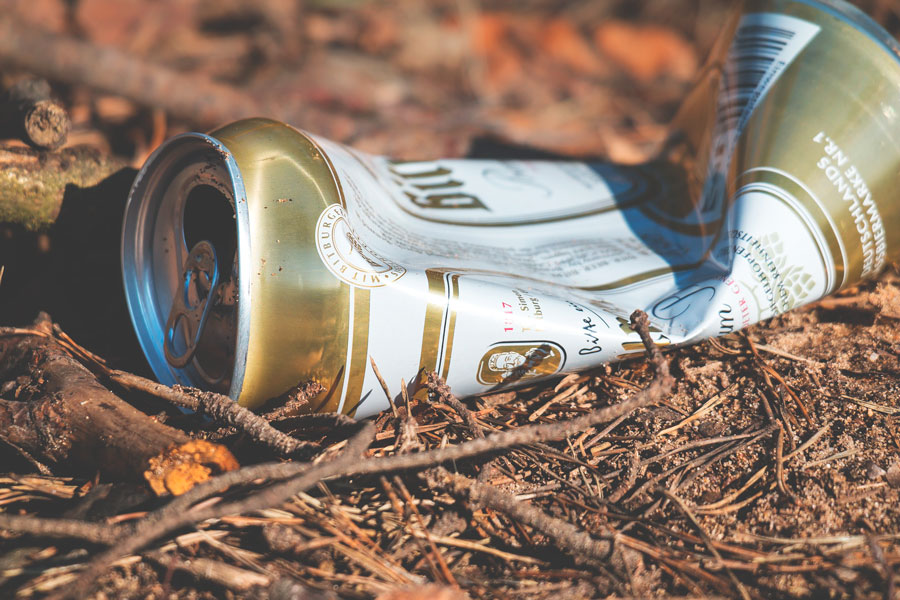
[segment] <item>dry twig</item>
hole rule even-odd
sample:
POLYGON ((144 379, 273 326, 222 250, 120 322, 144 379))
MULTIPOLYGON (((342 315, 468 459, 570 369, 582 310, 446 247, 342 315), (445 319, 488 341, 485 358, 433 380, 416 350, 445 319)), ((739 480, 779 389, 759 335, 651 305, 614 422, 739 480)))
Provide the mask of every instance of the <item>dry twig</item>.
POLYGON ((750 600, 750 596, 746 588, 741 581, 737 578, 732 570, 725 564, 721 555, 712 540, 684 501, 679 497, 673 493, 663 488, 659 488, 659 491, 667 498, 672 501, 687 518, 696 530, 707 547, 716 560, 719 566, 723 567, 743 600, 750 600))
POLYGON ((469 430, 475 438, 484 438, 484 433, 474 413, 461 401, 452 393, 449 387, 444 380, 435 371, 428 373, 426 385, 429 391, 437 396, 440 401, 445 403, 455 410, 464 420, 469 430))
POLYGON ((46 519, 29 516, 0 513, 0 529, 39 536, 66 538, 74 538, 98 544, 111 545, 120 539, 123 528, 106 524, 78 520, 56 519, 46 519))
MULTIPOLYGON (((158 538, 186 525, 232 514, 239 514, 277 505, 327 478, 377 474, 408 469, 437 466, 451 460, 458 460, 523 444, 562 439, 573 433, 616 418, 657 400, 670 390, 674 382, 662 357, 660 353, 654 357, 656 376, 646 388, 620 404, 600 409, 570 421, 527 426, 474 440, 455 446, 428 451, 360 461, 357 457, 372 439, 374 427, 369 423, 353 438, 339 458, 333 461, 316 465, 288 463, 267 464, 244 468, 236 474, 226 473, 200 488, 195 488, 147 517, 128 537, 96 559, 79 579, 80 585, 72 588, 73 592, 81 591, 110 563, 120 556, 131 553, 158 538), (282 481, 253 494, 241 501, 190 509, 191 505, 231 485, 252 482, 260 478, 282 481)), ((646 331, 646 320, 641 323, 638 316, 638 328, 646 331)))
POLYGON ((359 462, 359 456, 372 441, 374 434, 374 426, 367 422, 348 444, 343 453, 333 461, 312 467, 297 478, 273 485, 242 500, 214 506, 197 507, 190 511, 174 513, 157 511, 156 515, 152 514, 127 537, 107 551, 96 557, 79 577, 75 584, 65 593, 66 597, 79 597, 107 566, 121 556, 130 554, 158 537, 184 526, 225 515, 246 513, 276 505, 298 493, 307 490, 326 477, 344 472, 359 462))
POLYGON ((261 415, 264 420, 271 422, 283 419, 297 416, 309 407, 311 400, 317 395, 327 389, 316 381, 307 381, 300 383, 277 400, 279 401, 270 403, 270 406, 274 404, 274 407, 261 415))
POLYGON ((559 547, 578 560, 588 556, 592 561, 605 562, 611 554, 613 546, 612 541, 598 541, 585 532, 566 521, 552 517, 540 510, 526 503, 517 501, 514 496, 502 492, 487 484, 479 483, 461 475, 451 473, 440 466, 429 483, 433 485, 465 499, 476 506, 484 506, 504 513, 516 520, 531 527, 549 537, 559 547))
POLYGON ((241 406, 229 397, 217 393, 179 386, 169 387, 130 373, 119 371, 109 371, 108 376, 111 380, 128 389, 141 391, 165 400, 183 408, 200 412, 209 416, 218 422, 231 426, 245 433, 255 441, 272 449, 282 456, 292 456, 302 452, 306 452, 319 448, 318 444, 310 442, 298 440, 276 429, 262 417, 241 406))

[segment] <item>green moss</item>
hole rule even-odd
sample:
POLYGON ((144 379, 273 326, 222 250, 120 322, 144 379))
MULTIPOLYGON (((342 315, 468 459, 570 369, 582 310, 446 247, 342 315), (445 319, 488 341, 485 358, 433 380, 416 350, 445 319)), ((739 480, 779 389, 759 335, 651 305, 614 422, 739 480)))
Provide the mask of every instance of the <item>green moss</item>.
POLYGON ((125 165, 86 147, 74 147, 55 153, 44 153, 22 148, 0 149, 0 222, 20 224, 29 230, 39 230, 49 227, 58 216, 67 186, 92 187, 125 165))

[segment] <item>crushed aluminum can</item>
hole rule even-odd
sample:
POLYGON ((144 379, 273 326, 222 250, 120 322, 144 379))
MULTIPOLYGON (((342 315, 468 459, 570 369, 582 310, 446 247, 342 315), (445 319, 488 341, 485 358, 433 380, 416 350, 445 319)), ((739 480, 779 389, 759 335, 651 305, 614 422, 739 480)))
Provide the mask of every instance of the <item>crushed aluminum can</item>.
POLYGON ((650 314, 656 344, 685 344, 738 330, 877 274, 900 249, 900 211, 894 197, 900 186, 900 46, 862 12, 837 0, 746 1, 726 28, 709 61, 673 123, 668 143, 655 161, 639 166, 574 162, 466 160, 396 161, 363 153, 267 119, 244 120, 206 134, 188 133, 169 140, 151 156, 137 177, 126 210, 122 250, 127 299, 142 347, 159 380, 217 390, 252 408, 310 378, 328 388, 308 409, 368 416, 388 407, 372 367, 373 358, 387 381, 418 381, 424 372, 438 372, 459 395, 469 395, 585 369, 643 351, 627 319, 636 307, 650 314))

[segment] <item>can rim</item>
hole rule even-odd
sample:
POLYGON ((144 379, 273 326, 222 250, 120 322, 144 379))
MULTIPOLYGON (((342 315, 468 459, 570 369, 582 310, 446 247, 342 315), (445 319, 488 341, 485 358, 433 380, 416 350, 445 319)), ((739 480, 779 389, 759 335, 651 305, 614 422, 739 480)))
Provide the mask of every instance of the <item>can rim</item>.
POLYGON ((900 63, 900 43, 886 30, 864 11, 844 0, 796 0, 796 1, 822 10, 855 26, 859 30, 867 35, 891 54, 900 63))
POLYGON ((228 175, 234 202, 237 244, 238 282, 237 331, 229 397, 237 401, 243 386, 250 330, 250 278, 245 275, 250 271, 251 254, 247 197, 241 172, 232 154, 220 140, 203 133, 189 132, 176 135, 159 146, 148 158, 137 175, 128 196, 124 214, 121 238, 121 263, 125 295, 130 317, 145 356, 158 380, 166 385, 191 384, 193 378, 183 369, 177 369, 168 364, 162 350, 164 323, 153 317, 159 313, 155 296, 150 289, 153 285, 153 278, 144 277, 134 272, 146 269, 145 239, 148 234, 147 211, 159 208, 144 200, 152 190, 153 173, 172 164, 174 157, 180 157, 200 151, 207 153, 213 151, 228 175))

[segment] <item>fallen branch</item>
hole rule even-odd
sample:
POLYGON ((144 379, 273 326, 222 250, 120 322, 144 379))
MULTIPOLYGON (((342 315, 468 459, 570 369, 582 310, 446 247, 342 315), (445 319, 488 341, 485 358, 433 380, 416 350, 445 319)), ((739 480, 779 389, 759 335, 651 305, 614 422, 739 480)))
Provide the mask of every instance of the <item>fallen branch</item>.
POLYGON ((111 526, 105 523, 66 519, 45 519, 31 516, 15 515, 0 513, 0 529, 5 530, 45 537, 62 538, 73 538, 104 545, 112 545, 119 539, 123 532, 121 526, 111 526))
POLYGON ((445 380, 439 376, 436 372, 430 372, 427 376, 426 386, 430 392, 437 396, 437 399, 445 403, 455 410, 463 419, 474 438, 484 438, 484 433, 474 413, 461 401, 452 393, 445 380))
POLYGON ((566 521, 552 517, 534 506, 517 500, 514 496, 503 492, 490 485, 474 481, 462 475, 451 473, 442 467, 438 467, 428 481, 432 484, 456 496, 464 498, 476 506, 484 506, 503 513, 549 537, 561 549, 567 552, 577 560, 592 559, 591 562, 605 562, 610 556, 614 546, 611 540, 598 540, 566 521))
POLYGON ((58 35, 21 23, 4 11, 0 16, 0 63, 7 63, 51 79, 79 85, 87 85, 104 92, 123 96, 145 105, 162 107, 176 116, 191 119, 205 125, 215 125, 239 118, 268 114, 255 99, 229 86, 216 83, 195 74, 182 74, 111 48, 96 46, 73 37, 58 35))
POLYGON ((248 435, 254 440, 272 449, 281 456, 288 457, 320 448, 318 444, 311 442, 298 440, 274 428, 262 417, 241 406, 229 397, 217 393, 179 386, 169 387, 136 375, 122 371, 109 371, 108 376, 111 380, 128 389, 141 391, 167 401, 177 406, 205 414, 222 424, 232 426, 248 435))
MULTIPOLYGON (((266 421, 271 422, 302 415, 304 411, 309 410, 311 400, 320 393, 327 389, 314 380, 299 383, 276 401, 269 402, 266 406, 268 410, 261 415, 266 421)), ((345 416, 339 413, 333 413, 332 417, 337 418, 345 416)), ((352 418, 348 422, 355 422, 352 418)))
MULTIPOLYGON (((56 340, 72 355, 80 359, 99 373, 116 383, 129 390, 142 392, 171 403, 179 407, 205 414, 226 426, 230 426, 249 435, 252 439, 271 448, 283 457, 292 456, 302 452, 318 449, 320 445, 310 442, 297 440, 271 426, 266 419, 239 405, 229 397, 212 392, 181 386, 170 387, 128 372, 108 368, 103 360, 81 347, 58 327, 54 325, 51 331, 58 336, 56 340)), ((308 397, 322 390, 322 386, 314 381, 299 385, 288 393, 288 404, 292 409, 304 401, 308 402, 308 397)), ((0 334, 50 337, 50 332, 39 329, 0 328, 0 334)))
MULTIPOLYGON (((373 475, 432 467, 495 452, 522 445, 563 439, 575 432, 612 420, 654 402, 669 392, 674 382, 671 377, 666 378, 658 375, 646 388, 619 404, 602 408, 581 417, 563 422, 524 426, 452 446, 411 454, 397 455, 357 462, 348 466, 332 462, 318 464, 287 462, 264 463, 221 474, 173 499, 166 505, 150 514, 124 537, 128 538, 120 552, 129 554, 167 533, 193 523, 234 513, 220 513, 191 512, 192 506, 229 488, 261 481, 277 482, 287 480, 286 495, 277 497, 269 506, 274 506, 303 490, 308 476, 314 475, 317 482, 327 478, 373 475)), ((220 511, 222 507, 218 506, 208 510, 220 511)))
POLYGON ((0 147, 0 197, 0 222, 19 224, 30 230, 42 229, 53 223, 58 215, 68 186, 77 186, 83 188, 94 186, 120 169, 123 165, 91 148, 83 147, 68 148, 56 153, 45 153, 22 147, 16 148, 0 147))
POLYGON ((158 537, 188 524, 230 514, 239 514, 269 507, 280 503, 298 493, 315 485, 324 478, 323 473, 340 473, 359 463, 361 454, 374 439, 375 426, 368 421, 348 444, 340 456, 333 461, 309 468, 308 472, 295 479, 265 489, 245 499, 217 506, 210 506, 170 515, 164 520, 156 520, 153 514, 149 515, 135 531, 121 540, 119 544, 95 558, 65 593, 65 597, 84 597, 84 592, 103 570, 118 557, 132 553, 158 537))
POLYGON ((4 386, 5 397, 0 397, 0 439, 49 465, 54 465, 62 472, 78 473, 91 476, 98 472, 108 477, 120 479, 146 479, 157 494, 180 493, 218 473, 235 469, 239 466, 229 451, 222 446, 191 438, 182 432, 162 424, 123 401, 100 384, 91 372, 69 355, 53 337, 49 318, 42 314, 31 328, 43 334, 6 335, 0 341, 0 380, 14 382, 4 386))
MULTIPOLYGON (((80 595, 108 565, 121 556, 130 554, 159 538, 183 527, 210 519, 259 510, 278 505, 328 478, 381 474, 394 471, 434 467, 450 461, 459 460, 524 444, 564 439, 571 434, 617 418, 659 400, 671 390, 674 381, 661 354, 652 354, 656 375, 648 386, 620 404, 602 408, 578 418, 563 422, 531 425, 469 441, 459 445, 428 451, 360 461, 361 448, 371 443, 375 426, 366 422, 360 432, 353 437, 338 460, 318 464, 270 463, 248 467, 221 475, 192 489, 146 517, 114 547, 97 557, 69 590, 69 595, 80 595), (215 505, 193 505, 233 485, 257 482, 261 479, 277 482, 243 500, 215 505)), ((653 345, 651 340, 647 349, 652 352, 653 345)))
MULTIPOLYGON (((571 421, 526 426, 473 440, 458 445, 422 452, 356 462, 348 466, 333 462, 316 465, 289 462, 264 463, 221 474, 173 499, 165 506, 150 514, 128 533, 127 547, 120 549, 123 554, 130 553, 159 537, 188 524, 233 513, 207 515, 201 512, 190 512, 193 505, 234 486, 245 485, 264 480, 275 482, 287 480, 293 490, 306 481, 308 475, 315 475, 318 481, 326 478, 371 475, 432 467, 526 444, 563 439, 575 431, 586 429, 600 423, 610 421, 657 400, 669 392, 674 382, 672 378, 658 375, 646 388, 620 404, 600 409, 571 421), (302 481, 289 478, 303 476, 302 481)), ((297 489, 284 496, 285 500, 303 489, 297 489)), ((94 541, 93 534, 82 539, 94 541)), ((83 537, 73 532, 70 537, 83 537)), ((269 506, 279 504, 278 499, 269 506)))

